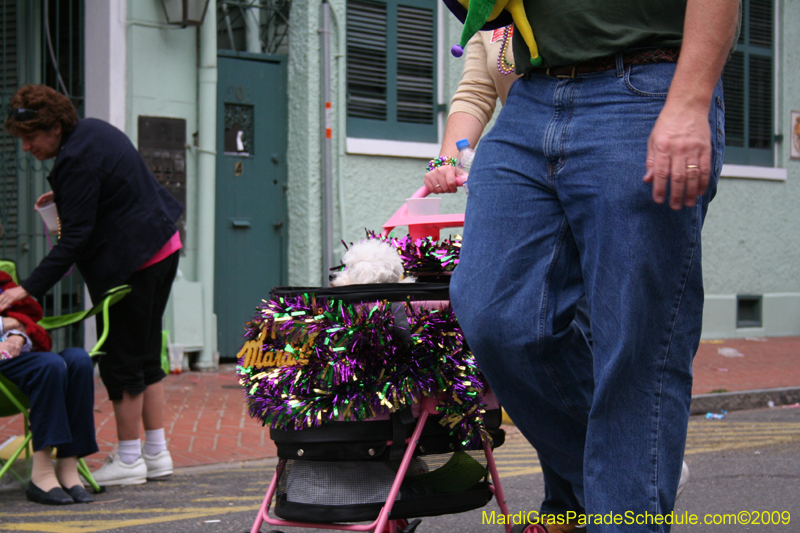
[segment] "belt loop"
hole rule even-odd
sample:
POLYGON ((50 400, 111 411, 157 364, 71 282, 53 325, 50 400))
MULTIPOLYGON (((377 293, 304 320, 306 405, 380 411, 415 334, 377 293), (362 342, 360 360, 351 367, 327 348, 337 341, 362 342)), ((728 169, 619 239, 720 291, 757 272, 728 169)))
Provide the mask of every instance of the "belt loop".
POLYGON ((624 73, 624 55, 622 52, 618 52, 615 54, 616 68, 616 73, 618 78, 623 77, 624 73))

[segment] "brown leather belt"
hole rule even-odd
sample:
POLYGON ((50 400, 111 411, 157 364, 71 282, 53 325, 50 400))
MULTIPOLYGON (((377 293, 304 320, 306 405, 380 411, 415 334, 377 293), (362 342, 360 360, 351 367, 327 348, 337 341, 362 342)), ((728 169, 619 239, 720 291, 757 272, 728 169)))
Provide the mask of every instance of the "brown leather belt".
MULTIPOLYGON (((545 68, 533 68, 529 72, 536 74, 552 76, 560 78, 573 78, 577 75, 605 71, 616 68, 616 55, 610 55, 574 65, 545 68)), ((680 49, 660 48, 647 49, 623 53, 623 62, 624 66, 662 63, 672 63, 677 62, 680 49)))

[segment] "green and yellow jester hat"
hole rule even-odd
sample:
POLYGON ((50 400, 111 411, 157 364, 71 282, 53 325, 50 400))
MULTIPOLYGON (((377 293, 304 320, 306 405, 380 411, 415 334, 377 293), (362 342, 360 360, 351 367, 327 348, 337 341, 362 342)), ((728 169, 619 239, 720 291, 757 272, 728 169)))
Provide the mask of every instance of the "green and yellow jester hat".
POLYGON ((543 63, 529 23, 525 11, 522 0, 444 0, 445 4, 464 25, 460 43, 453 46, 450 52, 456 57, 461 57, 469 39, 479 30, 489 30, 509 25, 513 21, 517 31, 523 38, 529 50, 531 65, 538 66, 543 63))

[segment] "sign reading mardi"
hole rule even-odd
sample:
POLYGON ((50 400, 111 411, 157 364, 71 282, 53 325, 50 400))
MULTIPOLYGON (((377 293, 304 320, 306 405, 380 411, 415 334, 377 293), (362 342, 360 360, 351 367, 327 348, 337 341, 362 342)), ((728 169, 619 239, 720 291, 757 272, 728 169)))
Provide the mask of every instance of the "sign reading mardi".
POLYGON ((264 341, 267 335, 267 327, 261 329, 261 331, 256 339, 246 341, 237 356, 242 361, 241 366, 245 368, 254 368, 258 369, 267 368, 299 366, 303 366, 308 364, 307 350, 311 347, 316 334, 312 334, 300 348, 295 348, 288 344, 281 350, 274 350, 264 345, 264 341))

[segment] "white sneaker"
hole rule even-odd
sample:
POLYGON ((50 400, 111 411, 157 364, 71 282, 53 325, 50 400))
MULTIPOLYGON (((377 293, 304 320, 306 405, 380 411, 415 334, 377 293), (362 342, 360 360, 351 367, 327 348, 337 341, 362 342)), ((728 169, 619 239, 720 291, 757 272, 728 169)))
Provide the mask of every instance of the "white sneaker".
POLYGON ((682 465, 682 470, 681 472, 676 498, 676 501, 680 496, 684 490, 687 483, 689 479, 689 469, 687 463, 684 461, 682 465))
POLYGON ((130 485, 141 484, 146 482, 148 471, 144 460, 141 456, 133 464, 126 464, 121 461, 117 452, 107 458, 104 465, 99 469, 92 473, 92 475, 97 483, 102 486, 130 485))
POLYGON ((147 471, 147 479, 152 479, 164 477, 173 474, 173 462, 170 454, 168 450, 164 450, 152 456, 147 454, 143 449, 143 456, 147 471))

